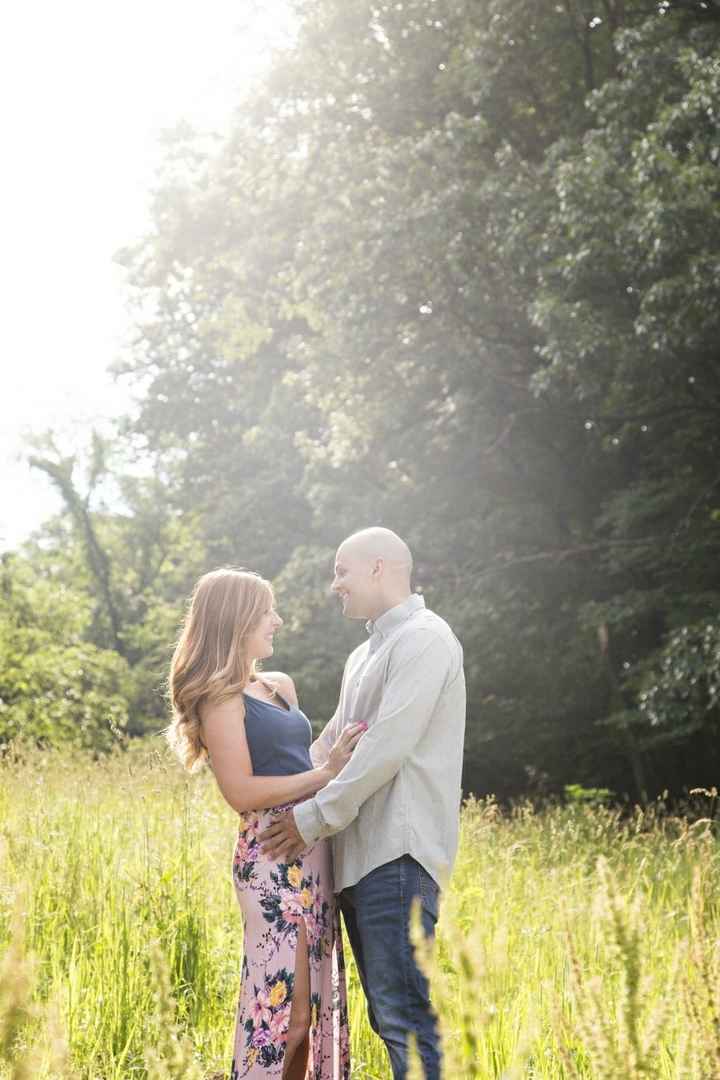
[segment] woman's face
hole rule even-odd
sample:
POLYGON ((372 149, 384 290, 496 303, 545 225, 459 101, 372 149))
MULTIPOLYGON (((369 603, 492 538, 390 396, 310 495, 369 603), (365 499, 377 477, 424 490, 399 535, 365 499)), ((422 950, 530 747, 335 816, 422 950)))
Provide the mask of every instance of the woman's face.
POLYGON ((247 640, 248 658, 252 660, 260 660, 273 655, 273 639, 275 631, 283 625, 283 621, 274 608, 272 601, 268 601, 259 621, 248 636, 247 640))

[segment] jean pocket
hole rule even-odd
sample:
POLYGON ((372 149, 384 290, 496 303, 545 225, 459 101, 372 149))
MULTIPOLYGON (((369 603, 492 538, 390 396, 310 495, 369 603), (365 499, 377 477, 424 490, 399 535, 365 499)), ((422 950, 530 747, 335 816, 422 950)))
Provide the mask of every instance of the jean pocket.
POLYGON ((435 922, 438 918, 439 902, 439 887, 432 876, 429 874, 421 864, 416 863, 417 867, 418 881, 418 891, 423 907, 435 922))

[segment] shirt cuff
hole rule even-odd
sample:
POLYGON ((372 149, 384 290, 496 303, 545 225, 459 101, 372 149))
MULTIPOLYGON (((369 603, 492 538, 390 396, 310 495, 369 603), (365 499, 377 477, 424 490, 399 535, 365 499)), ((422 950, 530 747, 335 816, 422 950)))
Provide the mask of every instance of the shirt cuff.
POLYGON ((292 811, 296 826, 304 842, 309 846, 315 843, 322 837, 326 826, 314 799, 308 799, 294 806, 292 811))

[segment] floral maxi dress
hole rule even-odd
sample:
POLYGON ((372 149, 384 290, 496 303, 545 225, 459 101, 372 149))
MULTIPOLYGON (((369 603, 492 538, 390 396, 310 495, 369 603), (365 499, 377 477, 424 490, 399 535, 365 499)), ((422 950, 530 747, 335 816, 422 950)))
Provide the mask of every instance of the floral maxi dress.
POLYGON ((348 1023, 344 966, 338 907, 334 898, 329 843, 323 839, 289 864, 272 860, 261 851, 258 835, 271 824, 275 815, 289 809, 292 803, 269 810, 248 812, 241 817, 233 861, 233 881, 243 917, 243 957, 230 1080, 271 1080, 282 1076, 295 973, 295 958, 300 922, 304 921, 308 946, 311 1022, 307 1080, 350 1080, 348 1023))

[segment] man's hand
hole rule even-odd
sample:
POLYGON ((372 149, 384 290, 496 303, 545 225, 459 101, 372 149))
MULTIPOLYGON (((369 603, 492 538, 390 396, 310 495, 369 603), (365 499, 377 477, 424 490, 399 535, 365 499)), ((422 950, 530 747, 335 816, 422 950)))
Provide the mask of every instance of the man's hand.
POLYGON ((261 833, 259 835, 263 853, 272 859, 289 863, 295 860, 298 856, 307 846, 297 828, 292 811, 287 811, 276 819, 274 823, 261 833))

